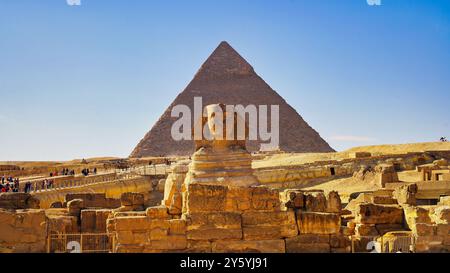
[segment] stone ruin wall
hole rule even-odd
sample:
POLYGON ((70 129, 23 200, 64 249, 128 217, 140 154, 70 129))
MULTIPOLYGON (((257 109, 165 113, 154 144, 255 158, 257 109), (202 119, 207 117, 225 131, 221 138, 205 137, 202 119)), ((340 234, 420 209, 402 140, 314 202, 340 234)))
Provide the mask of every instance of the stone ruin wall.
POLYGON ((325 181, 342 177, 351 176, 365 167, 370 166, 374 169, 378 166, 385 164, 394 166, 396 171, 413 170, 419 165, 430 163, 439 158, 450 159, 450 151, 430 151, 421 153, 412 153, 393 155, 387 155, 369 156, 361 158, 351 158, 339 160, 320 161, 298 165, 290 166, 284 166, 257 168, 254 170, 254 174, 261 183, 270 187, 279 188, 308 187, 318 180, 325 181), (330 169, 334 169, 335 174, 333 176, 330 169))
POLYGON ((450 199, 445 196, 437 206, 418 207, 414 204, 416 189, 411 184, 394 191, 383 190, 372 194, 361 194, 343 209, 338 193, 332 191, 326 195, 321 191, 281 190, 260 186, 244 188, 204 184, 193 184, 183 187, 183 168, 179 168, 167 177, 165 197, 162 205, 148 207, 143 194, 133 193, 123 193, 119 203, 107 209, 111 204, 105 194, 68 194, 62 208, 40 209, 21 209, 35 203, 30 201, 30 196, 15 201, 16 208, 0 209, 0 252, 45 252, 47 234, 98 233, 109 232, 114 238, 114 252, 307 252, 351 252, 352 238, 355 250, 365 250, 368 241, 389 231, 403 231, 416 237, 416 252, 433 252, 450 251, 450 199))
POLYGON ((237 188, 224 186, 191 184, 183 193, 182 213, 164 205, 147 208, 145 212, 134 215, 119 213, 111 214, 106 228, 115 236, 115 251, 120 252, 279 252, 298 253, 303 252, 346 253, 351 252, 352 237, 355 250, 364 251, 368 242, 391 231, 399 231, 416 238, 416 252, 435 252, 450 251, 450 207, 441 205, 424 208, 402 202, 412 202, 413 198, 407 197, 414 194, 407 189, 392 195, 356 203, 352 209, 342 208, 339 196, 336 192, 330 192, 327 196, 321 191, 286 190, 282 192, 262 186, 246 188, 237 188))
MULTIPOLYGON (((450 199, 444 197, 436 206, 415 206, 416 189, 411 184, 394 190, 385 189, 371 194, 361 194, 343 209, 338 193, 334 192, 325 195, 322 191, 284 190, 271 188, 264 186, 238 187, 204 184, 184 184, 188 167, 186 162, 174 166, 165 183, 163 203, 158 206, 146 202, 144 194, 134 193, 124 193, 120 195, 120 203, 102 194, 66 193, 60 208, 36 209, 37 195, 24 195, 16 200, 7 201, 15 206, 0 210, 0 252, 45 252, 47 234, 92 233, 108 232, 114 238, 114 252, 328 252, 350 252, 352 243, 355 250, 365 250, 368 241, 392 231, 398 231, 414 235, 416 252, 450 252, 450 199)), ((406 162, 417 162, 417 157, 408 155, 406 162)), ((128 189, 119 186, 121 193, 128 189)), ((420 160, 420 164, 427 163, 420 160)))

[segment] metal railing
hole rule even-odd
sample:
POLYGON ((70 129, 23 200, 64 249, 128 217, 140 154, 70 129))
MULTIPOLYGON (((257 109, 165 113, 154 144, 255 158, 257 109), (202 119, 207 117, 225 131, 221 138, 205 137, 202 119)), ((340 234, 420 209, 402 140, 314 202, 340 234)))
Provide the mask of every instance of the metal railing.
POLYGON ((139 175, 148 175, 146 176, 152 175, 156 176, 157 175, 166 175, 171 172, 171 167, 170 165, 160 164, 156 164, 158 165, 153 165, 137 166, 124 169, 117 169, 115 173, 120 174, 133 173, 139 175))
POLYGON ((78 234, 50 234, 47 239, 47 253, 112 253, 114 248, 114 238, 113 234, 103 233, 80 233, 78 234))
POLYGON ((412 235, 397 235, 392 237, 380 236, 351 236, 351 252, 354 253, 400 253, 398 252, 406 253, 415 251, 415 237, 412 235))

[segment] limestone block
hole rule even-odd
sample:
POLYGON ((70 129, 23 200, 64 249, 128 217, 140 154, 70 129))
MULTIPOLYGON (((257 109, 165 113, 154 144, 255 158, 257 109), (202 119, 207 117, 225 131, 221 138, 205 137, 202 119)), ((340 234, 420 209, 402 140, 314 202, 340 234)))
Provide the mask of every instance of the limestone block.
POLYGON ((278 239, 283 238, 295 236, 299 233, 298 232, 294 211, 288 211, 284 212, 247 212, 242 214, 242 220, 243 236, 244 240, 278 239))
POLYGON ((344 249, 351 247, 351 241, 349 236, 339 235, 331 235, 330 238, 330 246, 331 248, 344 249))
POLYGON ((210 241, 190 240, 188 240, 187 243, 187 252, 192 253, 211 253, 212 251, 212 245, 210 241))
POLYGON ((309 193, 305 193, 305 207, 306 211, 315 212, 326 212, 327 208, 327 201, 325 196, 323 192, 307 192, 309 193))
POLYGON ((351 253, 352 251, 351 246, 347 246, 349 247, 341 248, 331 248, 330 252, 333 253, 351 253))
POLYGON ((330 235, 328 234, 300 234, 296 236, 289 238, 285 239, 287 245, 288 243, 292 244, 319 244, 324 243, 329 244, 330 242, 330 235))
POLYGON ((355 216, 355 220, 357 223, 368 224, 403 224, 403 211, 401 207, 393 205, 383 205, 377 204, 361 203, 356 207, 355 216))
POLYGON ((133 245, 121 244, 116 244, 115 251, 117 253, 143 253, 144 249, 144 246, 142 245, 137 245, 131 244, 133 245))
POLYGON ((107 220, 111 211, 112 210, 106 209, 102 209, 98 210, 92 209, 86 209, 81 211, 81 232, 86 233, 102 233, 106 232, 107 228, 106 223, 107 225, 107 220))
POLYGON ((433 220, 438 224, 450 224, 450 206, 438 206, 434 211, 433 220))
POLYGON ((183 191, 184 201, 183 212, 187 213, 206 212, 239 212, 252 210, 261 211, 279 211, 280 209, 279 191, 262 186, 250 187, 236 187, 220 185, 200 184, 191 183, 183 191))
POLYGON ((278 239, 280 240, 258 240, 254 241, 246 240, 221 240, 212 242, 212 252, 215 253, 285 253, 286 251, 285 244, 284 240, 278 239))
POLYGON ((337 213, 338 213, 342 210, 342 206, 341 199, 337 191, 330 191, 328 194, 327 199, 326 212, 337 213))
POLYGON ((443 206, 450 206, 450 196, 441 196, 438 205, 443 206))
POLYGON ((170 235, 158 240, 154 240, 152 239, 150 244, 151 245, 146 248, 150 248, 154 250, 181 250, 186 248, 187 246, 187 239, 185 235, 170 235))
POLYGON ((183 193, 185 202, 186 202, 183 211, 187 213, 208 212, 225 211, 226 195, 228 188, 225 186, 219 185, 199 184, 191 183, 183 193))
POLYGON ((114 221, 116 231, 121 231, 140 230, 147 230, 151 229, 151 225, 152 223, 148 217, 144 216, 130 216, 126 217, 119 217, 115 218, 115 223, 114 221))
POLYGON ((389 205, 398 204, 397 200, 393 198, 390 196, 372 196, 372 202, 370 202, 376 204, 380 204, 389 205))
POLYGON ((251 210, 253 205, 252 202, 252 196, 253 188, 247 187, 228 187, 227 189, 225 203, 225 211, 235 212, 246 211, 251 210))
POLYGON ((85 208, 85 204, 83 199, 73 199, 69 201, 68 200, 67 205, 69 215, 74 216, 80 216, 81 210, 85 208))
POLYGON ((332 234, 339 233, 340 229, 341 220, 339 214, 333 213, 309 212, 297 211, 296 214, 297 219, 297 223, 300 234, 332 234))
POLYGON ((81 232, 86 233, 88 233, 95 232, 96 226, 96 214, 95 210, 87 209, 88 210, 83 210, 82 209, 80 218, 81 220, 81 232))
POLYGON ((443 244, 443 239, 445 239, 441 236, 432 235, 430 236, 419 236, 415 238, 415 242, 416 252, 439 252, 439 249, 442 248, 443 244))
POLYGON ((356 224, 355 231, 355 235, 360 237, 371 236, 378 236, 379 234, 376 228, 375 224, 356 224))
POLYGON ((183 216, 187 223, 187 238, 191 240, 209 240, 232 239, 242 239, 241 215, 237 213, 225 212, 220 213, 196 213, 183 216))
POLYGON ((446 238, 450 236, 450 225, 448 224, 437 224, 436 227, 436 235, 446 237, 446 238))
POLYGON ((10 192, 6 193, 0 193, 0 208, 11 209, 39 209, 39 200, 32 196, 31 194, 27 193, 15 193, 10 192))
POLYGON ((432 221, 429 214, 430 214, 429 210, 422 207, 410 206, 404 206, 403 208, 404 210, 405 220, 408 227, 412 230, 416 224, 421 223, 431 225, 432 221))
POLYGON ((287 208, 299 209, 303 209, 304 207, 304 198, 303 191, 301 190, 291 189, 287 189, 280 193, 280 200, 283 205, 287 208))
POLYGON ((0 248, 3 251, 20 253, 21 252, 45 252, 45 245, 47 233, 47 220, 44 210, 31 209, 17 210, 16 211, 0 209, 0 248))
POLYGON ((168 214, 168 208, 162 205, 160 206, 150 207, 146 209, 146 214, 149 218, 154 219, 171 219, 171 215, 168 214))
POLYGON ((418 188, 416 184, 411 184, 407 185, 404 185, 399 187, 394 190, 393 195, 397 200, 399 204, 417 205, 416 204, 416 198, 415 196, 418 190, 418 188))
POLYGON ((273 189, 263 186, 258 186, 256 187, 251 187, 252 193, 252 205, 251 209, 253 210, 274 211, 280 210, 281 203, 280 202, 279 195, 279 191, 275 189, 273 189))
POLYGON ((47 229, 49 234, 70 234, 79 233, 78 218, 74 216, 62 215, 51 215, 53 216, 48 216, 47 220, 48 226, 47 224, 47 229))
POLYGON ((414 225, 410 227, 410 228, 414 235, 419 236, 429 236, 434 235, 435 231, 435 226, 431 224, 421 223, 415 223, 414 225))
POLYGON ((187 230, 187 226, 186 221, 185 219, 172 219, 168 221, 169 223, 169 229, 168 234, 171 235, 185 235, 187 230))
POLYGON ((376 224, 375 227, 377 231, 380 235, 384 235, 386 233, 394 231, 402 231, 404 230, 403 225, 399 224, 376 224))
POLYGON ((121 230, 120 230, 116 232, 116 244, 123 245, 131 245, 142 246, 148 243, 149 243, 148 236, 147 232, 141 231, 121 230))
POLYGON ((330 235, 305 234, 301 234, 298 236, 285 239, 286 245, 286 253, 330 253, 330 235))

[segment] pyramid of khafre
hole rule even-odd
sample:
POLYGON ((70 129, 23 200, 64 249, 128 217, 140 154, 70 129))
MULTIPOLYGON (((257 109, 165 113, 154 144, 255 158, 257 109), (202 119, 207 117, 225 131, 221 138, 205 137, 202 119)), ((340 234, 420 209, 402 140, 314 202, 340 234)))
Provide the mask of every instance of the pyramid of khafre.
MULTIPOLYGON (((155 124, 134 149, 129 157, 135 157, 181 155, 191 155, 194 151, 194 140, 188 140, 174 141, 171 136, 171 126, 179 117, 171 117, 171 110, 176 105, 184 104, 193 109, 194 97, 202 97, 203 108, 209 104, 221 103, 231 105, 268 105, 270 113, 270 105, 279 105, 279 149, 288 152, 330 152, 334 151, 327 142, 323 140, 317 132, 307 124, 297 112, 261 78, 256 74, 252 66, 243 58, 226 42, 221 42, 211 55, 201 67, 184 91, 180 93, 155 124)), ((247 141, 247 150, 252 151, 259 151, 259 140, 247 141)), ((271 129, 269 120, 268 129, 271 129)))

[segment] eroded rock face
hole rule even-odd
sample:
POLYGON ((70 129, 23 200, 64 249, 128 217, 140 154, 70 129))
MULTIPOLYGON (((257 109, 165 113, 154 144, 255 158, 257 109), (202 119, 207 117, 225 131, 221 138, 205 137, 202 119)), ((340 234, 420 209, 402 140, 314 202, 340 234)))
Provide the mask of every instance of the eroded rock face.
POLYGON ((107 230, 106 224, 109 216, 112 210, 108 209, 86 209, 81 211, 80 221, 81 223, 81 233, 105 233, 107 230))
POLYGON ((357 206, 355 213, 355 219, 357 223, 366 224, 403 224, 403 211, 401 207, 394 205, 383 205, 366 203, 362 203, 357 206))
POLYGON ((183 212, 192 214, 198 212, 233 212, 256 211, 275 211, 280 210, 280 206, 279 191, 265 187, 231 187, 220 185, 198 184, 189 184, 183 193, 184 206, 183 207, 183 212))
POLYGON ((211 212, 201 213, 192 214, 184 214, 182 218, 186 219, 187 227, 187 238, 191 240, 205 240, 242 239, 242 225, 241 216, 239 213, 225 212, 209 213, 211 212))
POLYGON ((301 211, 297 211, 297 221, 298 227, 300 234, 336 234, 340 233, 341 219, 338 213, 313 212, 301 211))
POLYGON ((47 226, 45 212, 44 210, 30 209, 12 211, 0 209, 0 252, 28 253, 31 252, 45 252, 45 245, 47 233, 47 226))
POLYGON ((219 240, 212 243, 212 252, 217 253, 285 253, 285 240, 271 240, 243 241, 219 240))
POLYGON ((294 211, 288 211, 284 212, 278 211, 280 212, 247 212, 242 214, 243 239, 246 240, 280 239, 291 237, 298 235, 298 232, 295 215, 294 211))
POLYGON ((39 200, 33 197, 31 194, 27 193, 0 193, 0 208, 9 209, 39 209, 39 200))
POLYGON ((418 190, 418 188, 416 184, 410 184, 408 185, 404 185, 395 189, 393 193, 394 198, 398 201, 399 204, 416 205, 416 198, 415 196, 418 190))
POLYGON ((168 208, 169 213, 173 215, 181 215, 182 211, 182 187, 188 171, 188 166, 191 161, 181 161, 172 166, 171 172, 168 176, 165 183, 164 196, 162 203, 164 205, 168 208))

